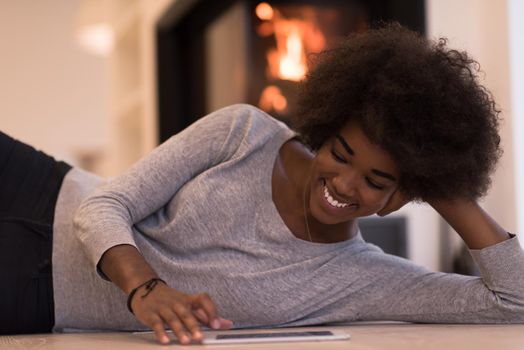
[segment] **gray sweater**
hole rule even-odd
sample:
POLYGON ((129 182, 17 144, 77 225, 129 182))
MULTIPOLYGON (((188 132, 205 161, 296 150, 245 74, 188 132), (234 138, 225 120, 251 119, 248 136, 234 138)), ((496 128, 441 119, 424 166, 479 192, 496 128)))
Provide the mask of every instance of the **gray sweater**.
POLYGON ((106 183, 95 176, 74 168, 65 178, 56 207, 53 262, 56 329, 72 328, 132 330, 143 328, 126 309, 126 295, 97 272, 96 266, 105 250, 119 244, 135 245, 161 277, 171 286, 187 293, 207 292, 214 299, 222 316, 232 320, 236 327, 292 326, 356 320, 390 320, 451 323, 497 323, 524 322, 524 254, 516 237, 485 249, 471 252, 482 273, 482 278, 427 271, 407 260, 386 254, 375 246, 367 243, 359 235, 347 241, 332 244, 312 243, 298 239, 287 229, 271 198, 271 178, 273 166, 280 146, 296 134, 283 124, 251 106, 235 105, 210 114, 164 143, 122 175, 106 183))

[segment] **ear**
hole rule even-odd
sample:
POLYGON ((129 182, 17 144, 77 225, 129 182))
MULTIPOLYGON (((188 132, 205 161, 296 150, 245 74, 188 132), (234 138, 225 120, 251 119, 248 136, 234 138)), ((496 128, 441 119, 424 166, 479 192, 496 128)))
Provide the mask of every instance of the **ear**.
POLYGON ((389 214, 400 209, 402 207, 410 201, 397 189, 390 197, 388 201, 384 207, 376 213, 378 214, 376 215, 383 216, 387 215, 389 214))

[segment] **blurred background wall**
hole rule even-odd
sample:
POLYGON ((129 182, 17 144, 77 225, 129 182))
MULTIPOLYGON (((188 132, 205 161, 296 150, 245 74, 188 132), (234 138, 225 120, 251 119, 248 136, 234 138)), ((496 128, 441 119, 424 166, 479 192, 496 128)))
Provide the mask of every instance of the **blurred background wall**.
POLYGON ((58 157, 77 164, 84 154, 102 152, 108 143, 108 114, 108 67, 106 58, 86 53, 75 40, 75 29, 77 13, 82 0, 16 0, 0 0, 0 129, 14 137, 31 144, 58 157))

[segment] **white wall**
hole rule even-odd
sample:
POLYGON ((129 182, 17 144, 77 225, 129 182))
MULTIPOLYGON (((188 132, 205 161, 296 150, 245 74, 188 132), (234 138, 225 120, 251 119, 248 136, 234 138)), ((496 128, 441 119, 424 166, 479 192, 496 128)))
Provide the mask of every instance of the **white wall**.
POLYGON ((105 59, 85 53, 76 45, 74 38, 75 17, 81 0, 0 0, 0 130, 49 153, 59 158, 74 162, 78 152, 102 149, 107 143, 107 122, 108 108, 106 63, 105 59))
POLYGON ((426 0, 428 25, 427 29, 429 37, 446 36, 449 40, 449 46, 468 51, 480 64, 484 75, 482 80, 485 85, 493 94, 498 105, 502 111, 503 122, 500 131, 504 153, 493 179, 492 187, 489 194, 482 203, 485 209, 504 227, 509 231, 516 232, 516 209, 514 163, 513 128, 509 63, 508 22, 507 0, 426 0))
MULTIPOLYGON (((517 232, 524 232, 524 184, 521 179, 524 179, 524 68, 523 64, 524 60, 524 20, 524 2, 521 0, 508 0, 509 30, 510 54, 510 67, 512 92, 511 97, 513 116, 513 129, 515 164, 516 189, 517 205, 517 232)), ((524 240, 521 240, 521 244, 524 248, 524 240)))

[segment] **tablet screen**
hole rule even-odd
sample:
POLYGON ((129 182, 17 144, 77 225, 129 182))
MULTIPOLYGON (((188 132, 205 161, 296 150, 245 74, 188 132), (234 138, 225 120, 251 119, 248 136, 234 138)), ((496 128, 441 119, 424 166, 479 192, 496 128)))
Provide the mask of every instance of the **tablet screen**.
POLYGON ((220 334, 215 337, 217 340, 234 339, 243 339, 266 338, 275 338, 298 337, 308 337, 331 336, 334 334, 329 331, 307 331, 305 332, 289 332, 267 333, 254 333, 232 334, 220 334))

